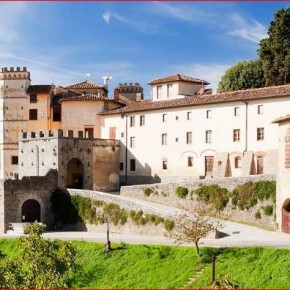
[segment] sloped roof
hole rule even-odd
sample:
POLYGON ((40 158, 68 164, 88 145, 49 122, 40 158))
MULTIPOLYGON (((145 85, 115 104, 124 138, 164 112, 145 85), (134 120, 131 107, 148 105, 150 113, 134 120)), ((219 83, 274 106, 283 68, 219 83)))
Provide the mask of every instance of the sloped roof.
POLYGON ((192 106, 210 104, 214 104, 231 102, 240 101, 246 101, 263 99, 279 97, 290 97, 290 85, 284 85, 280 86, 276 86, 254 89, 242 90, 222 93, 213 95, 207 94, 190 96, 188 97, 170 100, 160 101, 145 100, 138 102, 133 102, 129 104, 126 107, 103 112, 100 114, 106 115, 113 114, 117 114, 129 112, 147 111, 154 110, 192 106))
POLYGON ((30 85, 27 90, 27 94, 49 94, 54 85, 30 85))
POLYGON ((106 101, 110 100, 106 97, 100 96, 98 96, 94 94, 81 94, 83 95, 78 95, 65 97, 59 100, 59 102, 68 101, 95 101, 102 100, 106 101))
POLYGON ((176 75, 172 75, 157 79, 152 81, 147 84, 151 85, 158 84, 172 82, 181 81, 194 83, 198 83, 206 85, 210 84, 207 81, 196 78, 183 75, 179 74, 174 74, 176 75))
POLYGON ((290 114, 285 115, 287 116, 281 117, 273 121, 272 123, 278 123, 290 120, 290 114))
POLYGON ((66 89, 93 89, 104 88, 98 84, 90 82, 86 80, 87 81, 84 81, 80 83, 74 84, 66 87, 66 89))

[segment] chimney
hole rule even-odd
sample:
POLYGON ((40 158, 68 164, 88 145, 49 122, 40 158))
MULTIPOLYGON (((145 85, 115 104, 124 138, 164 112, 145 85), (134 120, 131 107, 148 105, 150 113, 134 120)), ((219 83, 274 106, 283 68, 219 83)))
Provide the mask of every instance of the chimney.
POLYGON ((114 100, 117 100, 118 102, 119 98, 119 87, 115 87, 117 88, 114 88, 114 100))
POLYGON ((142 94, 140 93, 136 93, 136 97, 135 100, 136 102, 140 102, 142 99, 142 94))
POLYGON ((204 94, 205 90, 204 86, 203 86, 197 91, 197 95, 201 95, 204 94))

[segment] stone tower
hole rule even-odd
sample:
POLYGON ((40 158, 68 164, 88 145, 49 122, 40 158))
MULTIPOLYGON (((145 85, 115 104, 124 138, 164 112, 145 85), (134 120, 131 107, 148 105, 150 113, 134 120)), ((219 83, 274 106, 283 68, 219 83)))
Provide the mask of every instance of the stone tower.
POLYGON ((0 70, 0 179, 4 180, 10 178, 16 178, 18 173, 18 133, 22 131, 26 131, 27 119, 28 119, 27 104, 27 97, 26 92, 30 84, 30 74, 24 66, 21 70, 20 66, 16 68, 12 67, 9 68, 5 67, 0 70))

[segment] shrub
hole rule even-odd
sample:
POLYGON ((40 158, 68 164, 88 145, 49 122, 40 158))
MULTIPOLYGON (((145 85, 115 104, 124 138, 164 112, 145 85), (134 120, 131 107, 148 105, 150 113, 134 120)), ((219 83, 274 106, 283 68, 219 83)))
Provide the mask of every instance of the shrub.
POLYGON ((261 212, 259 211, 258 210, 255 214, 255 218, 257 219, 261 219, 261 212))
POLYGON ((164 224, 164 228, 168 231, 172 231, 174 227, 174 222, 171 220, 165 219, 163 223, 164 224))
POLYGON ((146 196, 151 196, 149 195, 154 192, 153 191, 151 188, 145 188, 143 191, 146 196))
POLYGON ((229 193, 227 189, 226 188, 222 188, 215 184, 210 185, 206 186, 201 186, 197 189, 194 191, 197 196, 198 200, 203 202, 212 204, 216 210, 221 211, 225 208, 229 200, 229 193))
POLYGON ((184 199, 188 194, 188 189, 186 187, 178 186, 175 191, 176 195, 180 198, 184 199))
POLYGON ((273 215, 273 205, 268 205, 264 207, 262 207, 263 211, 266 216, 270 216, 273 215))
POLYGON ((262 200, 266 199, 267 201, 270 197, 275 204, 276 198, 276 182, 274 181, 260 181, 255 184, 254 192, 255 190, 255 197, 256 195, 258 199, 262 201, 262 200))
POLYGON ((238 208, 242 210, 251 208, 251 207, 257 203, 257 200, 252 200, 254 196, 254 192, 255 184, 252 182, 247 182, 247 183, 240 185, 235 188, 232 193, 232 203, 237 206, 238 206, 238 208))

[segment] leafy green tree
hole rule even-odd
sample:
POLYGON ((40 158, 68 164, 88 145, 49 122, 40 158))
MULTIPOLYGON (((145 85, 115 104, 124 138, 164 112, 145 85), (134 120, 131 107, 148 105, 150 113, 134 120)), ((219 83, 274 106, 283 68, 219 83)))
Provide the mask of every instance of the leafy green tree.
POLYGON ((1 271, 1 288, 65 288, 70 287, 70 278, 72 273, 75 269, 75 258, 76 252, 73 246, 69 243, 61 241, 45 239, 41 236, 46 227, 37 223, 34 223, 28 227, 28 235, 20 238, 20 244, 23 249, 22 255, 20 259, 16 261, 7 261, 3 271, 1 271))
POLYGON ((290 8, 285 9, 281 9, 276 12, 274 17, 274 21, 271 22, 269 27, 268 32, 269 37, 260 41, 258 52, 263 68, 267 86, 274 85, 278 85, 290 83, 290 8))
POLYGON ((102 223, 106 224, 106 242, 105 246, 106 252, 107 253, 111 250, 110 233, 110 229, 111 225, 115 225, 115 226, 119 224, 124 225, 127 221, 127 214, 125 210, 121 208, 120 207, 119 205, 111 203, 107 204, 105 204, 103 208, 99 209, 98 208, 97 215, 101 222, 102 223))
POLYGON ((260 60, 255 60, 253 61, 241 61, 234 65, 226 71, 218 85, 218 92, 222 92, 240 90, 244 89, 264 87, 265 85, 265 80, 264 78, 262 64, 260 60))

